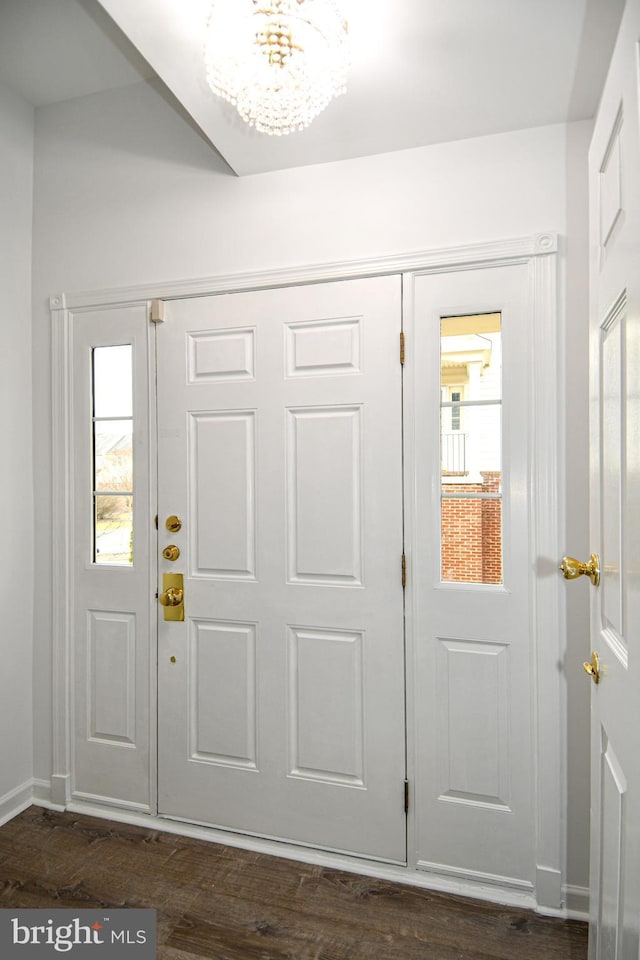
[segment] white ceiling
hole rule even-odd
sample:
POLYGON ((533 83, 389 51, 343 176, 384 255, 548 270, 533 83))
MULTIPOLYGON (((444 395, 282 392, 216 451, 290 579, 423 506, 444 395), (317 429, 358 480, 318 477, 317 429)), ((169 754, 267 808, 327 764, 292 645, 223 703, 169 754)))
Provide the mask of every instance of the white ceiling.
POLYGON ((229 105, 219 100, 207 89, 202 62, 203 34, 211 0, 0 0, 0 78, 37 107, 158 76, 162 79, 237 174, 248 174, 366 155, 589 117, 594 113, 625 0, 342 0, 351 26, 352 64, 347 94, 332 103, 306 131, 282 137, 270 137, 248 128, 229 105))
POLYGON ((38 107, 134 83, 155 75, 154 71, 95 0, 0 0, 0 78, 34 106, 38 107))

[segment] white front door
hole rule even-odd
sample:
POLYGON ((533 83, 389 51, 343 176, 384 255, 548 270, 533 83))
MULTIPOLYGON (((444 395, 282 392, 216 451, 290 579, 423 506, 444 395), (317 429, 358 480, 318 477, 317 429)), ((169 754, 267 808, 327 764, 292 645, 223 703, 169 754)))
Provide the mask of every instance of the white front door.
POLYGON ((405 758, 403 599, 401 580, 402 526, 401 370, 397 348, 401 323, 401 278, 384 277, 174 301, 157 333, 159 575, 178 572, 184 576, 184 621, 165 621, 159 610, 159 814, 237 831, 400 862, 406 858, 404 796, 405 758), (182 528, 170 534, 165 519, 178 515, 182 528), (179 558, 165 559, 163 549, 177 546, 179 558))
POLYGON ((589 589, 591 596, 591 651, 599 656, 600 679, 591 686, 591 907, 590 960, 637 960, 639 955, 640 903, 640 350, 640 148, 638 85, 638 41, 640 37, 640 2, 632 0, 627 5, 596 124, 589 157, 591 227, 591 298, 590 341, 591 408, 591 549, 600 556, 600 586, 577 585, 571 589, 589 589))

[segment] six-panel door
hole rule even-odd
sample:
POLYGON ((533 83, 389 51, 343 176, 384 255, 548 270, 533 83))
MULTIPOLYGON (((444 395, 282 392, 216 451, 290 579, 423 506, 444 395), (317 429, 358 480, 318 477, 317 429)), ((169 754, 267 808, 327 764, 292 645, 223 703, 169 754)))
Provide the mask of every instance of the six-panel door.
POLYGON ((640 710, 638 705, 640 636, 640 530, 640 284, 638 270, 640 259, 640 142, 638 80, 638 41, 640 37, 640 2, 632 0, 626 9, 603 96, 589 153, 591 278, 590 344, 591 500, 590 549, 600 555, 601 584, 593 588, 585 579, 578 585, 591 594, 591 645, 585 648, 586 660, 594 650, 600 659, 600 683, 591 685, 591 903, 590 960, 637 960, 640 946, 640 710))
POLYGON ((166 322, 157 327, 158 413, 159 569, 184 574, 184 622, 159 620, 159 813, 239 831, 400 862, 405 861, 403 592, 401 583, 402 519, 401 370, 397 348, 401 323, 400 277, 387 277, 191 299, 169 303, 166 322), (181 530, 171 534, 164 524, 170 514, 181 518, 181 530), (165 560, 161 551, 170 544, 181 550, 178 560, 165 560))

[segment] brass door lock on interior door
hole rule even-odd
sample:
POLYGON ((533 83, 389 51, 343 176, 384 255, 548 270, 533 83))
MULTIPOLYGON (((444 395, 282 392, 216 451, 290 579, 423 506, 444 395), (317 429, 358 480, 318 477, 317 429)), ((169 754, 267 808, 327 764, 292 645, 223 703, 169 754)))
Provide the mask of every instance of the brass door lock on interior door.
POLYGON ((599 684, 601 676, 600 665, 598 654, 594 651, 592 655, 591 661, 586 661, 582 664, 585 671, 591 678, 595 684, 599 684))
POLYGON ((598 586, 600 579, 600 562, 597 554, 592 554, 589 561, 585 563, 568 556, 563 557, 560 565, 560 569, 565 579, 572 580, 584 575, 588 576, 594 586, 598 586))
POLYGON ((184 588, 183 575, 175 573, 163 573, 163 590, 158 599, 163 608, 164 621, 184 621, 184 588))
POLYGON ((180 549, 175 545, 169 545, 162 550, 162 556, 166 559, 170 561, 174 561, 178 559, 180 555, 180 549))

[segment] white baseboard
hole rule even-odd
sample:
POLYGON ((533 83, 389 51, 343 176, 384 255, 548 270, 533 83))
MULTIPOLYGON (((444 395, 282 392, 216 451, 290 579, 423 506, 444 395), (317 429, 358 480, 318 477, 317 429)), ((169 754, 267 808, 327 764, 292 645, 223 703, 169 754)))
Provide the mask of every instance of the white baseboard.
POLYGON ((69 801, 71 794, 71 780, 70 775, 58 775, 54 774, 51 778, 50 795, 50 799, 53 804, 64 807, 69 801))
POLYGON ((0 826, 6 823, 29 807, 33 801, 33 781, 30 779, 17 787, 0 798, 0 826))
POLYGON ((167 833, 194 838, 260 853, 437 891, 535 911, 543 915, 567 918, 589 922, 589 892, 587 888, 565 884, 562 889, 564 906, 558 909, 536 901, 532 885, 510 878, 459 871, 433 864, 421 864, 421 870, 340 854, 326 852, 283 842, 253 837, 151 815, 134 809, 128 810, 109 805, 83 801, 76 797, 72 802, 62 805, 54 801, 52 785, 46 780, 30 780, 0 799, 0 825, 7 822, 32 804, 52 810, 72 812, 139 826, 167 833))
POLYGON ((534 888, 532 882, 505 876, 485 873, 478 871, 449 866, 445 864, 423 861, 418 861, 416 868, 442 880, 446 879, 457 884, 470 885, 481 888, 496 889, 502 892, 511 891, 513 895, 524 897, 533 902, 534 888))
POLYGON ((91 806, 115 808, 127 813, 141 814, 146 815, 150 813, 150 806, 147 804, 124 800, 117 798, 92 794, 79 791, 74 791, 71 796, 70 803, 68 807, 72 804, 82 803, 91 806))
POLYGON ((566 906, 565 914, 567 918, 589 922, 589 889, 585 887, 572 885, 565 885, 563 888, 564 898, 566 906))
POLYGON ((537 865, 536 870, 536 898, 539 912, 549 915, 555 915, 555 911, 564 911, 564 906, 562 886, 562 877, 560 871, 554 868, 537 865))
POLYGON ((251 837, 171 819, 73 800, 67 807, 68 811, 144 827, 151 830, 200 839, 242 849, 385 880, 520 908, 535 910, 537 906, 530 885, 513 883, 507 887, 495 882, 498 878, 488 878, 478 873, 477 879, 455 878, 421 870, 335 853, 331 853, 277 841, 251 837))
POLYGON ((52 798, 52 785, 50 781, 38 779, 33 779, 33 796, 32 800, 33 804, 49 809, 61 812, 65 811, 65 804, 55 803, 52 798))

